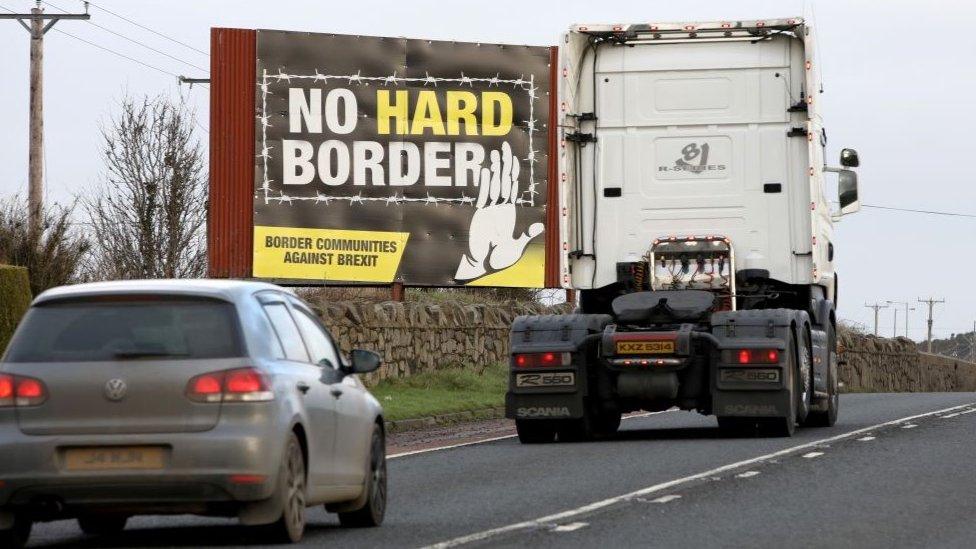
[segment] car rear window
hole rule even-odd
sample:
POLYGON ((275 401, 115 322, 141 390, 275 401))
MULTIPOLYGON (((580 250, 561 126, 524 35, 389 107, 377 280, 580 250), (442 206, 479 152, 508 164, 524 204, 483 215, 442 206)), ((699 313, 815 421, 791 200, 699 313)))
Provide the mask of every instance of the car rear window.
POLYGON ((234 305, 225 302, 203 299, 190 299, 113 297, 90 300, 42 304, 29 310, 9 347, 4 360, 8 362, 97 361, 149 358, 166 359, 207 359, 241 357, 243 353, 234 305))

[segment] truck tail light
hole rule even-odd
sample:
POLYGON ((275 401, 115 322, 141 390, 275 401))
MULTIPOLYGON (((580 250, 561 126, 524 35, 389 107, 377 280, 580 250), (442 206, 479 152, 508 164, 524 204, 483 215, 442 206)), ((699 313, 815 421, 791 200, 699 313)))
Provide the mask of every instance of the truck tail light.
POLYGON ((780 361, 780 351, 776 349, 740 349, 738 350, 725 351, 724 362, 742 365, 761 364, 778 364, 780 361))
POLYGON ((273 393, 268 375, 255 368, 241 368, 202 374, 191 379, 188 383, 186 393, 188 398, 194 402, 209 403, 232 402, 260 402, 273 400, 273 393))
POLYGON ((569 366, 571 363, 571 353, 565 352, 543 352, 539 353, 517 353, 513 355, 513 359, 514 365, 518 368, 549 367, 558 366, 569 366))
POLYGON ((0 407, 23 407, 40 405, 48 399, 48 393, 46 387, 42 381, 34 378, 4 374, 0 374, 0 407))

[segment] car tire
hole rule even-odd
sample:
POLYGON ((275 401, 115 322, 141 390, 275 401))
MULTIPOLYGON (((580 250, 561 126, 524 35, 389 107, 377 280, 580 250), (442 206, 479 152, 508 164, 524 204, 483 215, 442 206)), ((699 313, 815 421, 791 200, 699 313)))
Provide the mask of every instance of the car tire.
POLYGON ((517 435, 521 444, 533 444, 552 443, 556 437, 556 429, 549 420, 524 420, 516 419, 515 422, 517 435))
POLYGON ((30 536, 31 530, 33 525, 32 521, 26 519, 21 516, 15 516, 12 528, 0 530, 0 547, 6 548, 19 549, 25 547, 30 536))
POLYGON ((80 528, 85 534, 97 536, 103 536, 117 534, 124 530, 129 517, 124 515, 92 515, 78 517, 77 521, 80 528))
POLYGON ((839 411, 839 377, 836 347, 836 330, 832 323, 827 325, 828 353, 829 361, 828 368, 827 391, 827 411, 812 411, 804 425, 815 427, 831 427, 836 423, 839 411))
POLYGON ((377 527, 383 523, 387 504, 387 472, 384 434, 380 425, 374 425, 371 442, 368 475, 366 484, 367 496, 363 507, 357 510, 338 513, 340 523, 343 527, 352 528, 377 527))
POLYGON ((275 497, 281 500, 283 504, 281 517, 275 522, 264 527, 267 540, 273 543, 296 543, 301 541, 305 531, 306 485, 306 464, 299 440, 295 434, 291 433, 286 443, 282 457, 275 497))

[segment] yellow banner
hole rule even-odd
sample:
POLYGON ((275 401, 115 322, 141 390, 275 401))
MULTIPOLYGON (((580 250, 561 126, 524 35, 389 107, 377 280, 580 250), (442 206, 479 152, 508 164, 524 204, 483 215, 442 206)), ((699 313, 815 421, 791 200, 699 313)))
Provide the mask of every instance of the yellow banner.
POLYGON ((326 281, 345 281, 393 283, 410 233, 258 226, 254 226, 254 239, 253 275, 258 278, 299 279, 326 281))

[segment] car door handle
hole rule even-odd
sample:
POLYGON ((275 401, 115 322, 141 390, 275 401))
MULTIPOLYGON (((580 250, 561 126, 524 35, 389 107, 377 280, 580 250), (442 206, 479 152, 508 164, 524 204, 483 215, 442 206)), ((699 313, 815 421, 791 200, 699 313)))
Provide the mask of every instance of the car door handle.
POLYGON ((298 384, 297 382, 297 389, 303 394, 307 394, 310 388, 311 387, 307 384, 303 382, 299 382, 298 384))
POLYGON ((339 398, 343 395, 343 391, 338 388, 334 388, 330 390, 331 395, 338 399, 339 398))

